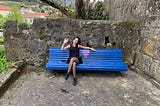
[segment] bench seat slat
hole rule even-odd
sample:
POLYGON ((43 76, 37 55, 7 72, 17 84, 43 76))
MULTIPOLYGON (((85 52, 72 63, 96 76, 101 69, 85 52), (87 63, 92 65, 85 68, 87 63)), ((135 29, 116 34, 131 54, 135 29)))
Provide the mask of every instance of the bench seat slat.
MULTIPOLYGON (((124 63, 119 61, 120 62, 116 62, 112 61, 113 62, 99 62, 101 63, 95 62, 83 62, 83 64, 77 64, 80 65, 100 65, 98 66, 103 65, 105 66, 110 65, 126 65, 124 63)), ((53 65, 51 64, 56 65, 61 65, 62 66, 67 64, 68 65, 67 63, 59 62, 49 62, 46 64, 50 64, 53 65)))
MULTIPOLYGON (((116 66, 107 66, 109 67, 105 66, 104 67, 100 66, 90 67, 90 65, 88 66, 82 66, 84 67, 80 66, 77 66, 77 70, 80 71, 127 71, 127 67, 126 69, 127 66, 118 66, 120 67, 116 66)), ((58 71, 59 70, 63 71, 68 69, 68 65, 63 65, 63 67, 61 66, 53 66, 53 65, 47 68, 50 70, 53 70, 58 71)))

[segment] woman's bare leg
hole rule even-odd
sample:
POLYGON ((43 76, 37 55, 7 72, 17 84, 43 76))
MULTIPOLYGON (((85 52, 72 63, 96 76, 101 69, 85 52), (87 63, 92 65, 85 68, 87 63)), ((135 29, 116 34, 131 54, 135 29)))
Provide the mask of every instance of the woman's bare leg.
POLYGON ((72 68, 72 64, 73 64, 71 60, 70 61, 68 67, 68 72, 69 74, 72 68))
POLYGON ((72 63, 73 64, 71 60, 70 61, 68 66, 68 70, 65 76, 65 78, 67 81, 72 67, 72 63))
POLYGON ((73 73, 73 77, 76 78, 76 62, 74 62, 72 66, 73 73))
POLYGON ((71 58, 69 63, 68 72, 72 71, 70 70, 73 69, 73 64, 74 62, 78 63, 79 62, 77 58, 76 57, 72 57, 74 58, 71 58))
POLYGON ((74 86, 77 85, 76 70, 76 64, 80 62, 79 61, 77 58, 73 58, 71 59, 73 63, 72 65, 73 77, 73 84, 74 86))
POLYGON ((69 63, 68 70, 68 71, 65 77, 66 81, 68 79, 70 71, 71 71, 72 68, 73 70, 73 75, 75 79, 76 71, 76 61, 78 63, 79 62, 77 58, 76 57, 72 57, 74 58, 71 58, 69 63), (74 67, 73 69, 73 64, 75 64, 74 67))

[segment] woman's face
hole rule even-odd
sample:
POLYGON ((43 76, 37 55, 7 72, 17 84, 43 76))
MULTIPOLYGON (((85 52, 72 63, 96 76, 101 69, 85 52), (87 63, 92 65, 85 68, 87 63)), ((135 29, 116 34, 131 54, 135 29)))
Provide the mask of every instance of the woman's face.
POLYGON ((78 38, 74 38, 76 39, 73 39, 73 44, 77 44, 78 42, 78 38))

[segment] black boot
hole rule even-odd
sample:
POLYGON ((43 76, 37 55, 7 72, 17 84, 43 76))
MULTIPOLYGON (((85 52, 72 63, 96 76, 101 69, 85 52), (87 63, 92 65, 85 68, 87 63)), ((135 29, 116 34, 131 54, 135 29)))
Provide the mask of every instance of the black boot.
POLYGON ((65 80, 68 80, 69 77, 69 73, 68 72, 65 76, 65 80))
POLYGON ((77 78, 74 78, 73 81, 73 85, 76 86, 77 84, 77 78))

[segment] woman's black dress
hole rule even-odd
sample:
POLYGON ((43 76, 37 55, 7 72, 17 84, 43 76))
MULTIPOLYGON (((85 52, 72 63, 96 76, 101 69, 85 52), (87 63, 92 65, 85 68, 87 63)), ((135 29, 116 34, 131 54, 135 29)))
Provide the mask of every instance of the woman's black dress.
POLYGON ((82 64, 83 63, 82 58, 82 56, 81 58, 79 54, 80 48, 79 50, 78 45, 74 47, 71 43, 69 50, 69 57, 67 61, 67 63, 69 63, 71 58, 74 57, 78 58, 79 62, 78 64, 82 64))

